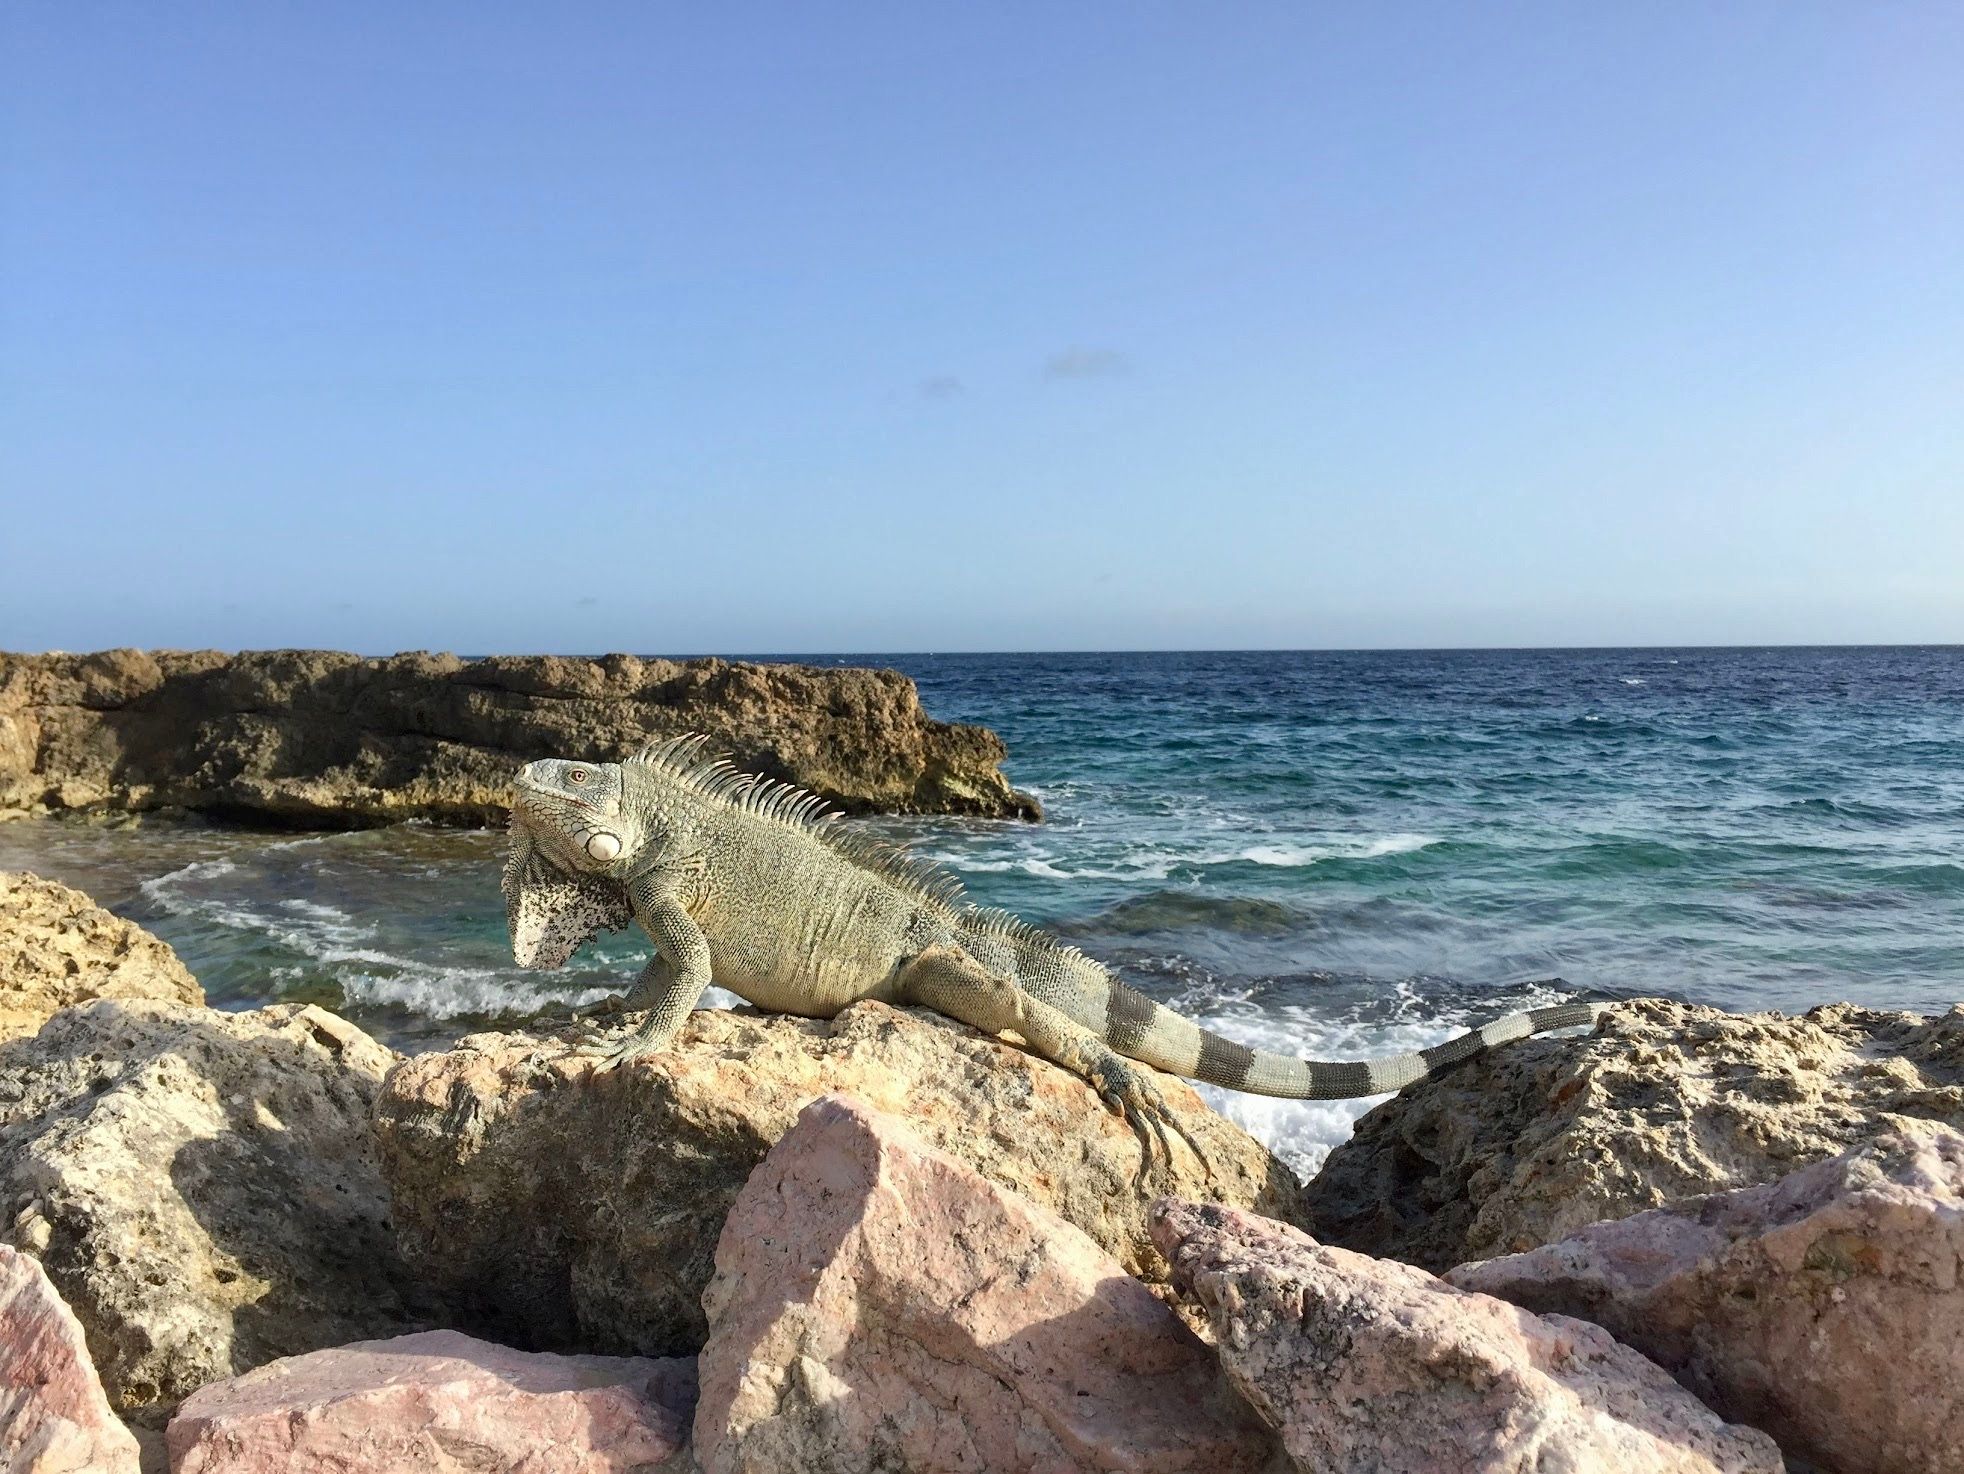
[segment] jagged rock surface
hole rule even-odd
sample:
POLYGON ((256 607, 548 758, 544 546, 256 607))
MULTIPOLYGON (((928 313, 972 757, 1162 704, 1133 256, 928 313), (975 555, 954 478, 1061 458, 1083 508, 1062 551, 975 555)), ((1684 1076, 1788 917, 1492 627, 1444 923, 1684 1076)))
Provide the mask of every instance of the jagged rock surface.
POLYGON ((1941 1125, 1915 1123, 1771 1184, 1720 1194, 1594 1226, 1563 1242, 1450 1271, 1450 1281, 1536 1310, 1569 1313, 1597 1323, 1665 1365, 1722 1413, 1771 1432, 1785 1450, 1828 1469, 1885 1474, 1954 1474, 1964 1467, 1964 1135, 1941 1125))
POLYGON ((153 998, 192 1004, 204 1002, 203 990, 169 945, 137 926, 103 909, 84 893, 27 872, 0 872, 0 1040, 33 1034, 57 1009, 99 998, 153 998))
POLYGON ((1964 1127, 1964 1007, 1932 1018, 1836 1004, 1794 1018, 1772 1013, 1741 1015, 1657 1000, 1641 1000, 1615 1007, 1590 1038, 1532 1038, 1507 1045, 1412 1087, 1367 1114, 1310 1185, 1311 1230, 1324 1241, 1437 1269, 1562 1239, 1586 1226, 1700 1194, 1767 1182, 1895 1128, 1904 1116, 1964 1127))
POLYGON ((1560 1316, 1539 1317, 1494 1298, 1460 1291, 1415 1267, 1324 1246, 1298 1231, 1236 1210, 1165 1201, 1156 1211, 1155 1236, 1172 1263, 1175 1280, 1207 1309, 1227 1372, 1306 1474, 1369 1469, 1376 1474, 1541 1474, 1582 1470, 1594 1474, 1781 1474, 1780 1454, 1764 1433, 1725 1424, 1658 1367, 1593 1324, 1560 1316))
POLYGON ((0 1243, 0 1474, 138 1474, 138 1442, 111 1411, 87 1352, 82 1328, 33 1258, 0 1243))
MULTIPOLYGON (((407 1062, 391 1074, 376 1106, 377 1133, 403 1251, 459 1324, 496 1340, 535 1346, 675 1355, 699 1349, 706 1331, 701 1299, 728 1209, 751 1172, 813 1097, 842 1090, 900 1118, 924 1140, 1080 1227, 1131 1272, 1164 1278, 1134 1178, 1140 1160, 1137 1139, 1082 1080, 1033 1055, 932 1014, 864 1002, 828 1022, 746 1012, 697 1010, 668 1050, 596 1077, 563 1039, 491 1033, 407 1062)), ((1205 1107, 1182 1081, 1162 1080, 1170 1100, 1213 1159, 1213 1179, 1181 1147, 1163 1189, 1253 1206, 1281 1217, 1299 1213, 1297 1182, 1268 1151, 1205 1107)))
POLYGON ((695 1369, 689 1361, 526 1353, 445 1330, 327 1349, 270 1363, 238 1378, 209 1385, 188 1398, 170 1424, 168 1442, 173 1474, 481 1474, 492 1470, 550 1474, 686 1474, 689 1422, 695 1398, 695 1369))
POLYGON ((472 660, 418 653, 373 660, 331 651, 185 652, 121 649, 85 655, 0 655, 0 813, 117 812, 181 808, 296 826, 344 828, 421 818, 474 825, 501 819, 516 766, 547 755, 617 758, 651 737, 702 730, 747 768, 804 785, 853 811, 937 812, 1036 819, 1036 801, 1011 789, 1000 771, 1005 748, 987 728, 934 722, 922 712, 913 682, 896 672, 734 662, 515 656, 472 660))
POLYGON ((911 1474, 963 1474, 984 1470, 1254 1474, 1273 1459, 1274 1440, 1226 1384, 1210 1350, 1163 1304, 1079 1230, 916 1139, 900 1122, 846 1096, 827 1096, 808 1106, 739 1193, 716 1249, 716 1275, 704 1297, 712 1332, 703 1356, 694 1446, 707 1474, 831 1474, 840 1470, 905 1469, 911 1474))
POLYGON ((373 1097, 394 1055, 350 1024, 314 1006, 277 1006, 240 1014, 152 1001, 99 1001, 59 1012, 35 1037, 0 1044, 0 1235, 37 1257, 80 1320, 113 1405, 127 1414, 151 1418, 199 1386, 284 1355, 427 1324, 411 1309, 416 1295, 397 1255, 368 1124, 373 1097))

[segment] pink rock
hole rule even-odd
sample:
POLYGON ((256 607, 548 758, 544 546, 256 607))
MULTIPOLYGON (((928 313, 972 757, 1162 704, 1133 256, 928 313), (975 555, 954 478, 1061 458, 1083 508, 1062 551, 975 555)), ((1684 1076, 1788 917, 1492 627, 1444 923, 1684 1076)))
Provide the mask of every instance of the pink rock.
POLYGON ((850 1096, 829 1095, 810 1104, 750 1176, 724 1226, 705 1303, 711 1330, 701 1358, 702 1396, 695 1423, 697 1456, 708 1474, 782 1474, 904 1468, 911 1474, 1092 1471, 1255 1471, 1273 1456, 1273 1440, 1224 1385, 1213 1356, 1176 1316, 1078 1228, 998 1186, 850 1096))
POLYGON ((1765 1434, 1723 1423, 1659 1368, 1594 1325, 1560 1316, 1539 1317, 1488 1296, 1461 1292, 1416 1267, 1321 1245, 1298 1230, 1240 1210, 1165 1200, 1155 1209, 1155 1238, 1172 1263, 1176 1281, 1206 1308, 1228 1373, 1255 1408, 1279 1433, 1297 1469, 1395 1474, 1712 1474, 1712 1470, 1779 1474, 1780 1455, 1765 1434))
POLYGON ((1964 1469, 1964 1135, 1943 1125, 1903 1119, 1896 1131, 1772 1183, 1698 1198, 1589 1229, 1557 1244, 1452 1270, 1451 1281, 1528 1306, 1583 1315, 1654 1357, 1728 1415, 1768 1430, 1788 1452, 1832 1469, 1888 1474, 1953 1474, 1964 1469))
POLYGON ((88 1354, 81 1325, 51 1285, 36 1259, 0 1244, 0 1474, 137 1474, 137 1441, 112 1412, 88 1354))
POLYGON ((347 1345, 271 1362, 240 1377, 207 1386, 187 1398, 168 1427, 167 1440, 173 1474, 482 1474, 490 1469, 518 1474, 639 1474, 686 1467, 687 1425, 694 1394, 693 1369, 686 1360, 525 1353, 446 1330, 347 1345))

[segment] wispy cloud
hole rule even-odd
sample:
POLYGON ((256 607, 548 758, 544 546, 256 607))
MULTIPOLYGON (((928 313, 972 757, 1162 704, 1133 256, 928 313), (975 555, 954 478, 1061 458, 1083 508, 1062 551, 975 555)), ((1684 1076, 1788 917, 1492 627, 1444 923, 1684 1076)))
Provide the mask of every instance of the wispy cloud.
POLYGON ((1045 366, 1045 377, 1049 379, 1077 379, 1118 376, 1127 372, 1129 365, 1124 355, 1111 349, 1072 346, 1049 356, 1045 366))
POLYGON ((965 392, 965 386, 959 378, 952 375, 943 374, 928 377, 921 380, 919 386, 921 394, 928 399, 937 400, 945 400, 957 397, 965 392))
POLYGON ((575 608, 589 608, 597 606, 599 602, 598 598, 594 596, 583 596, 574 600, 575 608))

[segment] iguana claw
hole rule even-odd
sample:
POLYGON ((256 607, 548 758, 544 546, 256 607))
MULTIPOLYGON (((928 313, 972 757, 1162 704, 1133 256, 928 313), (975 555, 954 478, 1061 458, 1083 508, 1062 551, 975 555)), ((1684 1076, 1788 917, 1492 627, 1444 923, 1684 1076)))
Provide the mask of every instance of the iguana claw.
POLYGON ((590 1073, 603 1073, 661 1050, 664 1042, 655 1038, 644 1028, 636 1030, 612 1042, 598 1042, 580 1046, 571 1051, 573 1056, 591 1061, 590 1073))
POLYGON ((1134 1179, 1135 1187, 1143 1184, 1155 1164, 1170 1172, 1173 1154, 1169 1130, 1183 1141, 1211 1180, 1214 1175, 1211 1161, 1166 1101, 1157 1084, 1145 1072, 1114 1054, 1094 1067, 1092 1082, 1105 1104, 1126 1121, 1141 1143, 1141 1161, 1134 1179))

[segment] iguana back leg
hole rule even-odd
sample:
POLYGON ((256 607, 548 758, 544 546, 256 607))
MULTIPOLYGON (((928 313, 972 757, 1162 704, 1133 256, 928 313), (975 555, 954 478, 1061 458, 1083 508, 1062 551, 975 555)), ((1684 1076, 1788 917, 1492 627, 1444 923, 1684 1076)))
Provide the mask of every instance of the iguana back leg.
POLYGON ((1172 1154, 1168 1132, 1177 1133, 1211 1175, 1211 1164, 1165 1100, 1149 1070, 1120 1056, 1094 1034, 1056 1008, 1033 997, 956 947, 935 946, 914 957, 902 969, 898 981, 902 999, 927 1006, 991 1034, 1014 1030, 1037 1053, 1089 1081, 1109 1108, 1122 1116, 1141 1141, 1140 1179, 1144 1178, 1157 1156, 1169 1163, 1172 1154))

